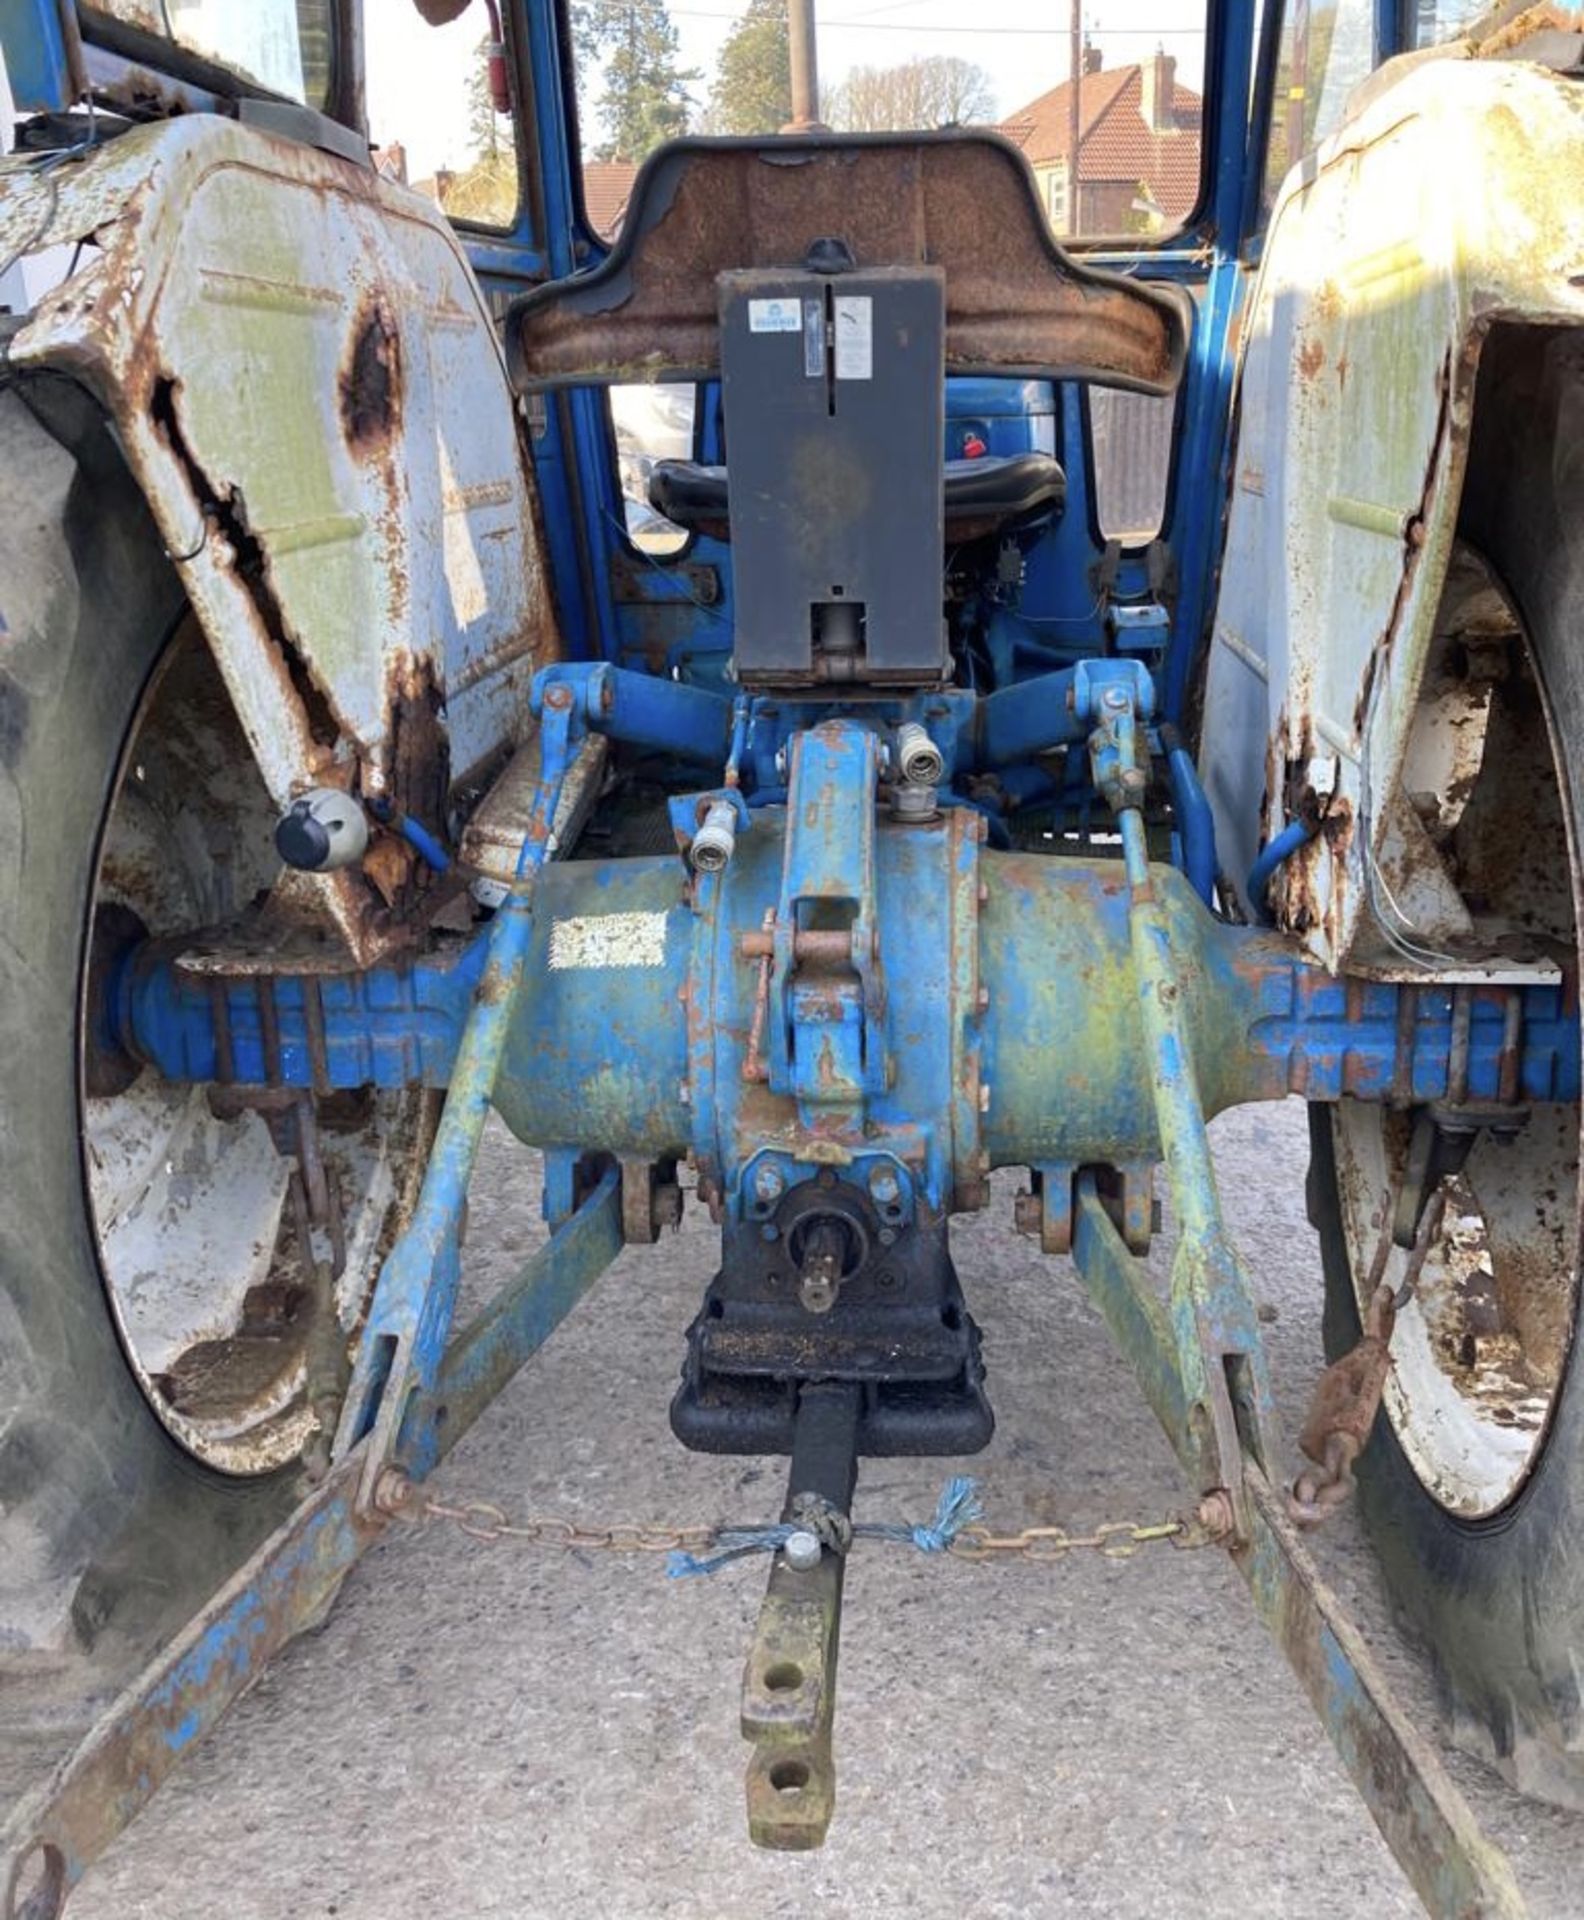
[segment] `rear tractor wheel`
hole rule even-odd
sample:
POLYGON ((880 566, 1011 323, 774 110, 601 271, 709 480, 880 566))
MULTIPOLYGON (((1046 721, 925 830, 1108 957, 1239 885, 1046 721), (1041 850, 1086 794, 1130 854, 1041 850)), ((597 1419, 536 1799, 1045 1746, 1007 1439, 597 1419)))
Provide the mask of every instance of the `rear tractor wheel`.
POLYGON ((14 1789, 80 1727, 104 1692, 209 1596, 301 1493, 304 1450, 323 1446, 308 1387, 338 1373, 427 1145, 431 1101, 424 1094, 342 1094, 314 1102, 260 1090, 171 1086, 115 1048, 104 1017, 103 984, 117 953, 147 936, 181 937, 226 921, 277 879, 272 809, 211 657, 183 601, 140 497, 94 411, 76 389, 54 382, 0 393, 0 574, 6 584, 0 670, 0 1126, 7 1200, 0 1212, 0 1645, 7 1657, 0 1788, 14 1789), (334 1327, 312 1308, 333 1273, 334 1327))
MULTIPOLYGON (((1394 1597, 1428 1645, 1446 1689, 1458 1742, 1493 1762, 1522 1791, 1584 1809, 1584 1358, 1580 1351, 1580 1117, 1577 1105, 1533 1103, 1519 1126, 1481 1129, 1460 1165, 1423 1184, 1414 1170, 1415 1124, 1423 1147, 1425 1116, 1346 1103, 1311 1110, 1310 1211, 1321 1236, 1327 1284, 1326 1345, 1333 1358, 1358 1339, 1361 1303, 1385 1280, 1400 1298, 1383 1410, 1357 1469, 1363 1514, 1394 1597), (1404 1189, 1425 1200, 1414 1250, 1393 1244, 1392 1221, 1404 1189)), ((1428 693, 1408 749, 1414 804, 1467 906, 1509 950, 1556 959, 1574 996, 1578 986, 1584 783, 1577 778, 1577 743, 1584 738, 1584 472, 1573 422, 1584 395, 1584 348, 1564 334, 1539 343, 1515 329, 1497 331, 1487 349, 1461 521, 1466 546, 1448 584, 1428 693), (1454 678, 1464 682, 1463 708, 1441 746, 1457 760, 1460 777, 1413 779, 1416 751, 1436 762, 1436 741, 1418 739, 1454 678)))

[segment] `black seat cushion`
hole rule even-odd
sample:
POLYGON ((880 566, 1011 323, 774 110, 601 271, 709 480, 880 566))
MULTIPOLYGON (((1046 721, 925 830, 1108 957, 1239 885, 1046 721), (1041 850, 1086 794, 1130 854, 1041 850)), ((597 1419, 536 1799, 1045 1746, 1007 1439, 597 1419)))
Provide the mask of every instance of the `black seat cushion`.
MULTIPOLYGON (((945 529, 947 538, 959 542, 1056 516, 1065 502, 1066 480, 1061 465, 1050 453, 1033 452, 946 462, 944 486, 945 529)), ((681 460, 665 460, 655 463, 649 478, 649 501, 655 510, 674 525, 716 538, 730 539, 728 468, 681 460)))

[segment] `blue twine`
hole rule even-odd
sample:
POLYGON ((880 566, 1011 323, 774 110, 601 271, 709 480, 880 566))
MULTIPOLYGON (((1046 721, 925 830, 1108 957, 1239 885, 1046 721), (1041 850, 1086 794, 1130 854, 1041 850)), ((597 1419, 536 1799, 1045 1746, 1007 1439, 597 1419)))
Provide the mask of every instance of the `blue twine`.
POLYGON ((705 1556, 696 1556, 684 1550, 676 1549, 667 1554, 666 1575, 671 1579, 712 1574, 720 1567, 751 1554, 778 1550, 798 1529, 786 1522, 760 1528, 724 1527, 716 1531, 717 1542, 724 1543, 721 1550, 705 1556))
MULTIPOLYGON (((982 1518, 977 1481, 969 1476, 952 1476, 943 1486, 932 1522, 927 1525, 869 1522, 854 1526, 854 1536, 882 1539, 910 1545, 927 1554, 946 1553, 961 1530, 982 1518)), ((723 1527, 716 1536, 721 1550, 701 1557, 676 1549, 667 1556, 666 1575, 672 1579, 712 1574, 721 1567, 751 1554, 779 1550, 798 1528, 786 1522, 761 1528, 723 1527)))
POLYGON ((978 1498, 978 1481, 969 1476, 953 1476, 946 1481, 938 1501, 934 1520, 927 1526, 886 1523, 865 1523, 854 1528, 855 1534, 910 1544, 926 1554, 944 1554, 962 1529, 982 1519, 982 1508, 978 1498))

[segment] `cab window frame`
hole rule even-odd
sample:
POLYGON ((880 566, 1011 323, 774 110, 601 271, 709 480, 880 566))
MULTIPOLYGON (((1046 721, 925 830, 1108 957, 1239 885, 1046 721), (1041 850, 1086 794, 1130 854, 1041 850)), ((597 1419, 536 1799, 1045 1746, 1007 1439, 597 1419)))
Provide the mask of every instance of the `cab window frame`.
POLYGON ((145 78, 170 81, 175 90, 196 89, 218 101, 246 98, 280 102, 331 121, 366 140, 367 130, 362 112, 362 0, 329 0, 328 21, 330 32, 329 82, 322 102, 299 101, 211 57, 185 47, 171 35, 153 33, 118 18, 87 0, 78 0, 74 19, 84 45, 136 65, 145 78))

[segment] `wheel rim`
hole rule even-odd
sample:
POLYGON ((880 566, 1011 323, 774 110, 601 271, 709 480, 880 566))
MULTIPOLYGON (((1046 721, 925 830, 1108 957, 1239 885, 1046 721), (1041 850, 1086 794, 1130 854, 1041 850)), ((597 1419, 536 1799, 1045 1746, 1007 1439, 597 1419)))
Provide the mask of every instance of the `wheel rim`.
POLYGON ((419 1143, 422 1094, 341 1095, 319 1103, 318 1141, 341 1229, 303 1217, 291 1106, 259 1109, 245 1092, 172 1085, 101 1048, 93 1024, 96 979, 103 956, 141 934, 175 935, 226 921, 274 882, 273 810, 211 659, 190 619, 172 641, 135 717, 104 825, 95 877, 80 1032, 82 1141, 86 1195, 100 1270, 121 1344, 149 1404, 173 1438, 206 1465, 237 1477, 269 1473, 299 1456, 318 1428, 305 1393, 315 1261, 338 1265, 334 1305, 344 1332, 354 1330, 400 1209, 403 1179, 419 1143))
MULTIPOLYGON (((1539 1105, 1506 1143, 1480 1132, 1464 1166, 1433 1189, 1413 1252, 1392 1244, 1392 1220, 1409 1155, 1412 1115, 1343 1101, 1332 1112, 1338 1194, 1354 1292, 1360 1308, 1383 1280, 1400 1295, 1383 1406, 1396 1438, 1425 1491, 1448 1513, 1466 1521, 1488 1520, 1517 1498, 1542 1456, 1571 1353, 1578 1302, 1580 1195, 1579 1113, 1576 1106, 1539 1105)), ((1564 959, 1579 955, 1578 866, 1560 739, 1531 645, 1507 607, 1507 665, 1473 731, 1463 716, 1463 781, 1442 784, 1432 827, 1483 913, 1564 959)))

